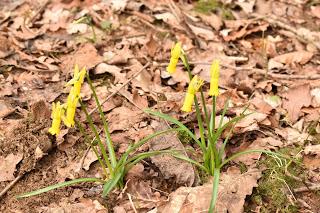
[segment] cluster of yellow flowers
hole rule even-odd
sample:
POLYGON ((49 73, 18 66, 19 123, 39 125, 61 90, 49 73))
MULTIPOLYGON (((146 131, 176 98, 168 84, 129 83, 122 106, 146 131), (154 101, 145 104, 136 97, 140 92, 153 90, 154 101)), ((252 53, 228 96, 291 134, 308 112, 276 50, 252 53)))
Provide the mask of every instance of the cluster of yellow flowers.
MULTIPOLYGON (((181 109, 181 110, 185 112, 189 112, 192 110, 192 106, 194 102, 194 97, 196 93, 197 93, 204 82, 201 78, 196 75, 195 75, 190 82, 188 88, 184 101, 184 103, 181 109)), ((219 62, 218 60, 214 60, 211 66, 210 71, 210 86, 209 95, 212 96, 218 96, 219 94, 218 84, 219 78, 220 69, 219 62)), ((167 67, 167 72, 171 74, 172 74, 176 71, 176 67, 177 65, 182 52, 182 46, 181 42, 177 42, 171 51, 171 56, 169 65, 167 67)))
POLYGON ((60 133, 61 119, 67 127, 71 127, 74 126, 74 119, 77 105, 80 97, 80 93, 81 87, 84 81, 84 78, 86 73, 86 69, 84 67, 80 72, 78 65, 75 65, 73 78, 65 85, 68 86, 72 86, 69 93, 67 100, 67 103, 61 105, 60 102, 54 103, 52 105, 52 115, 51 113, 52 123, 50 130, 49 128, 49 133, 53 135, 57 135, 60 133))

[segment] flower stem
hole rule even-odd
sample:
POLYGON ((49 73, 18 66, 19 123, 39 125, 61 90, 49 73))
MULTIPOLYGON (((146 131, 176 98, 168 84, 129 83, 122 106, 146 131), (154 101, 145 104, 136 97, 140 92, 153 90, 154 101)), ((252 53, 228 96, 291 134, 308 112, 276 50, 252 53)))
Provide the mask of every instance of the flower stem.
POLYGON ((105 148, 97 131, 93 123, 93 121, 90 115, 89 115, 87 110, 85 106, 81 100, 79 100, 79 102, 81 106, 81 108, 84 112, 86 116, 86 118, 92 131, 94 132, 95 136, 98 141, 98 143, 99 147, 104 159, 105 163, 106 163, 111 176, 112 178, 114 174, 114 173, 113 169, 107 155, 105 148))
POLYGON ((108 177, 108 173, 106 169, 106 166, 102 160, 96 148, 90 141, 88 134, 85 132, 84 128, 81 123, 77 120, 75 120, 76 124, 78 127, 83 136, 84 136, 85 140, 90 146, 94 152, 96 156, 97 157, 100 164, 106 177, 108 177))
POLYGON ((86 77, 94 98, 97 105, 100 116, 103 122, 104 129, 106 136, 106 141, 109 154, 111 160, 111 164, 113 169, 116 167, 117 163, 117 162, 113 145, 108 127, 108 123, 107 122, 98 98, 94 87, 90 78, 88 74, 86 74, 86 77))

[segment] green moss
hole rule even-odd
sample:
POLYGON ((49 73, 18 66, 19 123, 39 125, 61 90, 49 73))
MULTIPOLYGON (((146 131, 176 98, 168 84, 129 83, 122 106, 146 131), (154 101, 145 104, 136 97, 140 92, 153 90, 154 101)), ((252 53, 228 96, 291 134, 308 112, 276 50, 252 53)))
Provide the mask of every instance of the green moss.
POLYGON ((215 10, 220 6, 219 2, 216 0, 199 0, 196 5, 195 8, 196 11, 207 14, 214 11, 215 10))
MULTIPOLYGON (((304 178, 304 170, 302 166, 298 164, 301 159, 294 159, 299 162, 292 163, 287 160, 275 158, 269 155, 265 160, 262 160, 258 165, 266 168, 261 179, 259 181, 258 186, 250 197, 250 203, 256 206, 260 206, 263 208, 260 209, 262 213, 273 212, 291 213, 298 212, 298 208, 289 201, 288 196, 290 194, 290 190, 299 186, 302 184, 286 174, 285 171, 286 167, 290 174, 303 179, 304 178)), ((293 147, 288 148, 282 148, 279 152, 284 154, 294 156, 300 152, 301 148, 299 147, 293 147)))
POLYGON ((240 170, 241 174, 242 174, 248 171, 248 169, 246 165, 244 163, 240 162, 239 161, 239 165, 238 163, 240 170))
POLYGON ((200 0, 196 3, 195 10, 201 13, 208 14, 212 12, 216 12, 216 11, 220 13, 223 19, 228 19, 226 20, 233 19, 234 19, 234 17, 229 7, 221 2, 217 0, 200 0))
POLYGON ((192 144, 194 142, 191 136, 185 131, 179 131, 178 134, 178 138, 180 139, 181 143, 186 144, 192 144))

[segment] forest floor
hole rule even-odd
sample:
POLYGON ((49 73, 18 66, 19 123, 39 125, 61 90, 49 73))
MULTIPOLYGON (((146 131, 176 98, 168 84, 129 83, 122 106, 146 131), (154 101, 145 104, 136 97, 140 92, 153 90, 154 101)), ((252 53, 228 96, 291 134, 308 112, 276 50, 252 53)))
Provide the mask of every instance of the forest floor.
MULTIPOLYGON (((168 124, 145 113, 142 109, 149 108, 171 115, 190 127, 193 132, 199 133, 195 113, 182 113, 181 108, 189 80, 187 72, 180 65, 172 76, 166 72, 171 49, 175 42, 181 41, 192 66, 192 72, 205 80, 204 91, 208 91, 210 63, 215 59, 220 60, 221 68, 219 87, 221 93, 217 100, 217 111, 220 116, 226 99, 230 99, 230 107, 223 119, 229 120, 247 106, 252 113, 236 124, 226 149, 226 157, 243 150, 262 149, 290 155, 292 161, 256 153, 244 155, 235 159, 222 169, 216 211, 221 212, 320 212, 320 60, 320 2, 316 0, 202 0, 198 1, 186 0, 175 1, 171 0, 113 0, 109 1, 97 0, 0 0, 0 194, 0 212, 28 213, 33 212, 120 212, 206 212, 211 198, 212 180, 188 163, 169 156, 157 156, 146 159, 131 169, 125 178, 126 184, 124 188, 115 190, 106 198, 101 197, 102 187, 92 183, 80 184, 58 189, 29 198, 15 199, 16 195, 68 180, 83 177, 101 177, 101 169, 93 152, 89 149, 77 128, 63 129, 57 138, 48 134, 52 102, 66 100, 69 90, 64 86, 72 77, 74 65, 87 68, 107 117, 117 156, 121 156, 129 145, 149 135, 159 128, 168 128, 168 124)), ((171 134, 156 138, 141 148, 138 152, 175 148, 193 150, 190 155, 197 159, 198 148, 186 134, 171 134)), ((85 81, 81 91, 81 98, 91 112, 96 106, 89 85, 85 81)), ((94 111, 92 115, 97 126, 103 128, 98 112, 94 111)), ((79 110, 76 117, 85 123, 85 115, 79 110)), ((212 99, 206 92, 205 98, 212 106, 212 99)))

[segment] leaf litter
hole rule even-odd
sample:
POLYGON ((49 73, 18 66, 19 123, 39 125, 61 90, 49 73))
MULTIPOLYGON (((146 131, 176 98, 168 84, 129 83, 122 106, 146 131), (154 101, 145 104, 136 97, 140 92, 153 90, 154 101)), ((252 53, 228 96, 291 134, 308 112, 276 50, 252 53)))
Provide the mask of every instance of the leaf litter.
MULTIPOLYGON (((302 1, 222 1, 220 7, 210 8, 204 13, 196 2, 184 1, 82 1, 48 1, 40 5, 28 0, 11 2, 0 8, 0 135, 1 159, 0 184, 1 190, 14 178, 24 175, 0 202, 2 211, 34 212, 37 208, 40 212, 65 211, 105 212, 112 209, 116 212, 148 212, 197 212, 208 208, 212 184, 187 163, 165 156, 154 157, 143 162, 128 174, 126 191, 115 193, 110 199, 104 200, 99 197, 99 190, 89 185, 58 190, 36 198, 17 201, 14 196, 22 192, 89 174, 96 177, 101 174, 91 150, 86 152, 87 148, 77 131, 68 131, 56 142, 45 133, 47 128, 48 106, 51 102, 65 98, 63 86, 70 78, 70 73, 75 63, 88 69, 94 80, 99 98, 106 101, 102 106, 109 120, 111 133, 117 147, 117 155, 121 155, 130 143, 134 143, 153 132, 156 122, 140 110, 148 107, 154 107, 177 118, 198 133, 195 114, 185 115, 180 112, 184 91, 189 79, 186 72, 179 67, 177 73, 171 77, 166 75, 165 65, 168 61, 172 44, 177 40, 182 41, 191 61, 194 74, 198 74, 208 82, 210 64, 215 57, 221 60, 222 68, 217 111, 221 114, 225 100, 230 99, 230 108, 223 119, 227 121, 241 112, 248 102, 251 114, 236 125, 226 155, 241 150, 259 149, 272 150, 297 146, 303 149, 303 161, 307 169, 315 173, 319 171, 318 129, 313 127, 319 120, 319 59, 318 55, 320 36, 315 27, 320 21, 317 12, 320 6, 316 3, 309 5, 302 1), (90 22, 77 24, 73 21, 83 17, 89 18, 90 22), (225 14, 231 14, 232 20, 225 19, 225 14), (150 66, 140 71, 148 61, 150 66), (45 104, 38 104, 38 100, 44 100, 45 104)), ((235 159, 230 167, 223 170, 219 190, 218 211, 240 212, 251 202, 248 198, 258 185, 264 169, 257 166, 257 162, 266 156, 258 154, 251 154, 235 159), (247 172, 240 171, 242 163, 246 165, 247 172)), ((142 148, 146 151, 173 148, 197 150, 193 144, 185 144, 174 133, 161 138, 157 138, 142 148)), ((311 198, 311 193, 295 195, 308 204, 315 213, 320 209, 311 198)), ((90 91, 85 86, 81 92, 90 110, 95 107, 90 91)), ((315 174, 308 177, 315 185, 319 180, 315 174)), ((271 206, 272 202, 266 199, 265 204, 271 206)), ((299 208, 304 208, 301 203, 295 202, 299 208)), ((93 117, 98 119, 97 113, 93 113, 93 117)), ((97 122, 98 128, 103 124, 97 122)))

